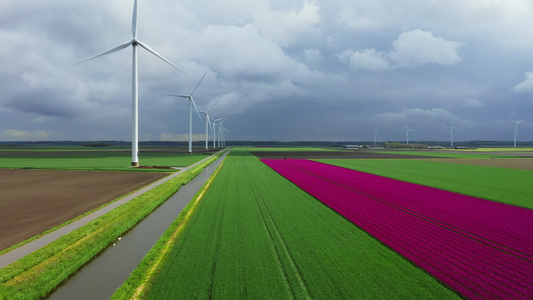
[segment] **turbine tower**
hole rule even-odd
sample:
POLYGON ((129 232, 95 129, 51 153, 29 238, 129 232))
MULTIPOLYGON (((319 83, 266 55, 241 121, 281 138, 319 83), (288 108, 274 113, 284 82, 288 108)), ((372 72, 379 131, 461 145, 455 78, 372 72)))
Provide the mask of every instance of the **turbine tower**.
POLYGON ((454 126, 452 125, 454 124, 450 123, 451 124, 450 135, 450 144, 452 149, 453 147, 453 133, 455 129, 460 129, 454 126))
POLYGON ((139 166, 138 153, 138 85, 137 46, 140 46, 149 52, 181 71, 182 70, 152 48, 146 44, 137 39, 137 0, 135 0, 134 5, 132 21, 132 29, 133 39, 110 49, 88 58, 71 66, 74 66, 95 58, 119 51, 130 46, 131 44, 133 51, 132 76, 132 159, 131 166, 139 166))
POLYGON ((221 118, 217 119, 213 119, 212 131, 213 133, 213 148, 216 148, 216 130, 217 122, 222 122, 227 118, 221 118))
POLYGON ((407 126, 406 133, 406 144, 409 144, 409 132, 411 131, 415 131, 411 129, 410 130, 407 126))
MULTIPOLYGON (((198 111, 206 115, 206 122, 205 141, 205 149, 208 150, 208 145, 209 135, 208 137, 209 131, 210 119, 209 111, 217 104, 220 99, 219 97, 215 102, 210 108, 205 111, 198 111)), ((214 145, 213 146, 214 148, 214 145)))
POLYGON ((165 94, 161 94, 163 95, 176 97, 181 98, 185 98, 189 100, 189 146, 188 150, 189 154, 192 154, 192 109, 193 105, 200 119, 201 122, 201 117, 196 105, 194 101, 192 96, 207 73, 207 71, 201 78, 191 93, 191 94, 187 95, 165 94))
POLYGON ((510 121, 513 122, 514 126, 514 148, 516 148, 516 144, 518 132, 518 124, 524 120, 521 120, 516 122, 513 120, 510 121))

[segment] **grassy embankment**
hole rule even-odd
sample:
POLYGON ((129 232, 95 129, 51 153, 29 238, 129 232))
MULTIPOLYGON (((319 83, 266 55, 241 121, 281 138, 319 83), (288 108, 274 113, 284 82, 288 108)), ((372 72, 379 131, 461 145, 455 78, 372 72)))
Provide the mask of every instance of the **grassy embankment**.
POLYGON ((533 171, 512 169, 449 163, 406 159, 398 160, 381 160, 377 159, 371 160, 340 160, 328 159, 326 160, 316 160, 325 163, 383 176, 451 191, 495 201, 533 209, 533 202, 530 197, 533 193, 533 171))
MULTIPOLYGON (((0 156, 0 168, 27 169, 49 169, 72 170, 93 170, 116 171, 132 171, 157 172, 172 172, 177 170, 167 169, 139 169, 128 167, 131 163, 131 153, 126 152, 93 150, 76 153, 82 150, 74 151, 70 153, 62 153, 58 150, 54 150, 32 149, 34 150, 16 151, 25 153, 16 156, 6 155, 0 156), (47 152, 46 155, 38 154, 41 152, 47 152)), ((190 154, 184 153, 172 153, 142 152, 139 158, 141 165, 148 166, 160 166, 183 167, 191 165, 207 157, 208 156, 201 153, 190 154)), ((0 153, 9 151, 0 150, 0 153)))
POLYGON ((230 154, 201 201, 195 202, 196 211, 175 222, 158 244, 168 245, 149 254, 142 271, 120 288, 114 296, 115 299, 135 298, 162 299, 222 298, 227 299, 277 299, 300 298, 336 299, 363 298, 457 298, 455 294, 425 273, 286 180, 247 152, 237 149, 230 154))
POLYGON ((166 182, 95 220, 4 268, 0 269, 0 299, 38 299, 46 296, 57 286, 128 230, 150 213, 178 190, 180 186, 190 181, 208 165, 219 156, 211 158, 204 163, 166 182))

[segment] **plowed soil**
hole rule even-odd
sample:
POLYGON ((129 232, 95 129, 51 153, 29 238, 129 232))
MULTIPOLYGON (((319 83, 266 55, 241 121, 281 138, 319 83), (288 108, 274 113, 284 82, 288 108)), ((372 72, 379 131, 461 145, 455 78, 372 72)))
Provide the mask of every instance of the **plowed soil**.
POLYGON ((93 172, 77 171, 41 170, 0 169, 0 250, 8 247, 50 229, 128 193, 138 189, 167 175, 163 173, 121 172, 93 172))

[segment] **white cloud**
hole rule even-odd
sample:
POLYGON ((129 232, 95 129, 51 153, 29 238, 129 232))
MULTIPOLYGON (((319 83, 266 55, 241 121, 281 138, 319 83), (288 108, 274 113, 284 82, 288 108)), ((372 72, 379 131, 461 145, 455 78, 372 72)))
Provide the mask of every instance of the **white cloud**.
POLYGON ((322 57, 321 53, 319 49, 314 49, 310 48, 312 49, 305 49, 303 52, 303 58, 307 65, 314 65, 318 63, 322 58, 322 57))
MULTIPOLYGON (((371 9, 366 10, 364 9, 359 9, 360 4, 357 9, 351 6, 347 6, 340 10, 335 20, 335 22, 339 27, 343 28, 343 27, 354 30, 359 31, 375 31, 381 29, 384 25, 376 14, 377 10, 371 9)), ((374 1, 367 1, 367 5, 373 5, 377 3, 374 1)))
POLYGON ((520 83, 516 85, 513 89, 513 91, 520 93, 529 93, 533 92, 533 72, 526 72, 525 75, 526 79, 520 83))
POLYGON ((461 45, 461 43, 446 40, 440 37, 434 37, 431 32, 416 29, 411 31, 402 33, 393 44, 394 50, 390 51, 388 55, 389 59, 398 66, 405 67, 413 67, 421 65, 435 63, 433 64, 450 65, 458 62, 462 60, 458 54, 458 49, 461 45))
POLYGON ((384 71, 390 68, 389 62, 384 52, 379 52, 374 49, 367 49, 360 51, 354 51, 349 49, 342 52, 338 57, 340 61, 348 64, 352 68, 356 70, 360 69, 364 69, 374 71, 384 71))
POLYGON ((393 42, 393 49, 387 53, 379 51, 373 48, 356 51, 349 49, 342 52, 338 57, 341 62, 346 63, 353 69, 365 69, 373 71, 383 71, 400 67, 414 67, 427 64, 451 65, 462 60, 458 53, 458 49, 461 45, 459 42, 449 41, 439 37, 434 37, 431 32, 417 29, 400 34, 397 40, 393 42))

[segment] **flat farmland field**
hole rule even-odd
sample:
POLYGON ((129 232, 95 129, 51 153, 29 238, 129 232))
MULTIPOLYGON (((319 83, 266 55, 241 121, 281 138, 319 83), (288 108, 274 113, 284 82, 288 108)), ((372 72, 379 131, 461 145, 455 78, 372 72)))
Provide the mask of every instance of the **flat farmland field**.
MULTIPOLYGON (((527 220, 531 214, 531 203, 533 172, 525 168, 512 168, 530 162, 522 159, 479 159, 478 155, 460 154, 461 159, 449 158, 437 159, 400 153, 381 153, 370 151, 328 151, 328 155, 320 151, 281 151, 245 148, 259 157, 290 162, 299 158, 311 158, 330 164, 453 191, 512 205, 526 215, 526 219, 512 220, 520 223, 507 232, 505 219, 492 224, 490 218, 482 219, 483 227, 478 227, 476 210, 461 212, 461 201, 450 209, 466 214, 458 217, 447 213, 437 213, 438 217, 452 218, 458 222, 464 219, 469 220, 466 235, 474 240, 475 247, 484 247, 478 262, 472 263, 452 246, 435 246, 428 243, 430 250, 410 248, 421 240, 429 239, 433 233, 419 233, 419 220, 401 219, 398 226, 391 223, 389 216, 397 216, 396 212, 389 213, 373 204, 365 204, 365 208, 378 213, 373 217, 366 212, 359 216, 373 219, 363 221, 371 227, 360 226, 343 213, 351 205, 335 210, 274 172, 243 149, 233 150, 185 230, 159 274, 151 281, 150 299, 179 297, 190 298, 324 298, 335 299, 358 298, 414 298, 435 299, 494 295, 514 297, 530 296, 531 249, 533 245, 530 235, 531 226, 527 220), (451 269, 458 277, 471 277, 474 283, 465 288, 461 281, 439 279, 439 269, 433 270, 431 255, 437 255, 440 266, 451 269), (506 237, 514 241, 510 251, 517 251, 518 263, 501 257, 498 251, 507 251, 506 237), (427 270, 416 251, 428 251, 430 266, 427 270), (489 247, 478 245, 484 243, 484 234, 497 236, 489 247), (504 268, 512 274, 501 276, 498 264, 512 263, 504 268), (468 165, 468 161, 485 161, 493 166, 468 165), (516 285, 499 285, 498 280, 513 281, 516 285), (474 267, 480 269, 479 275, 471 275, 474 267), (491 231, 483 231, 484 225, 491 226, 491 231), (524 258, 524 268, 516 268, 524 258), (339 154, 336 159, 332 159, 337 152, 350 154, 339 154), (383 241, 393 240, 392 244, 383 241), (488 286, 483 281, 491 282, 488 286)), ((467 245, 463 253, 476 254, 460 233, 455 241, 450 241, 448 233, 435 233, 436 245, 450 243, 467 245)), ((363 194, 372 196, 375 191, 382 190, 394 199, 395 193, 409 193, 400 189, 387 190, 388 184, 377 185, 363 194)), ((433 230, 439 230, 443 221, 435 219, 433 230)), ((430 205, 444 205, 447 196, 442 196, 440 201, 430 205)), ((319 193, 329 194, 333 189, 320 189, 319 193)), ((422 195, 422 203, 433 203, 422 195)), ((341 193, 345 199, 356 197, 341 193)))
MULTIPOLYGON (((130 167, 131 163, 131 150, 125 149, 92 149, 88 150, 85 148, 54 148, 50 149, 46 148, 25 148, 21 149, 0 149, 0 168, 49 169, 74 170, 105 170, 128 171, 150 171, 154 172, 161 171, 167 172, 170 170, 150 169, 135 169, 130 167)), ((212 151, 207 151, 199 149, 194 154, 188 154, 186 149, 180 148, 165 148, 161 149, 153 148, 148 149, 141 149, 139 157, 140 166, 184 167, 195 163, 205 158, 213 153, 212 151)))
MULTIPOLYGON (((131 151, 126 149, 88 149, 84 147, 54 148, 44 147, 0 148, 0 237, 0 251, 55 227, 164 177, 177 169, 155 168, 151 169, 131 168, 131 151)), ((140 162, 145 166, 185 167, 202 160, 213 153, 200 151, 192 155, 187 153, 185 148, 150 148, 141 151, 140 162)))
POLYGON ((167 175, 169 173, 126 172, 111 172, 44 170, 0 169, 0 250, 4 249, 50 229, 127 194, 167 175))
POLYGON ((533 159, 526 159, 517 158, 513 159, 444 159, 438 160, 430 159, 426 160, 418 159, 386 160, 381 159, 373 160, 354 160, 336 159, 316 160, 324 163, 405 181, 424 185, 513 205, 520 206, 533 209, 533 184, 533 170, 528 168, 533 164, 533 159))
POLYGON ((527 299, 533 297, 531 273, 533 269, 532 254, 533 210, 517 207, 388 178, 308 160, 264 160, 262 161, 283 176, 397 252, 425 270, 467 298, 522 298, 527 299))
POLYGON ((453 299, 459 297, 445 286, 357 227, 276 173, 256 158, 235 148, 230 154, 177 243, 159 274, 153 281, 148 299, 169 299, 178 298, 189 299, 208 298, 231 299, 276 299, 305 298, 328 299, 388 298, 453 299))

